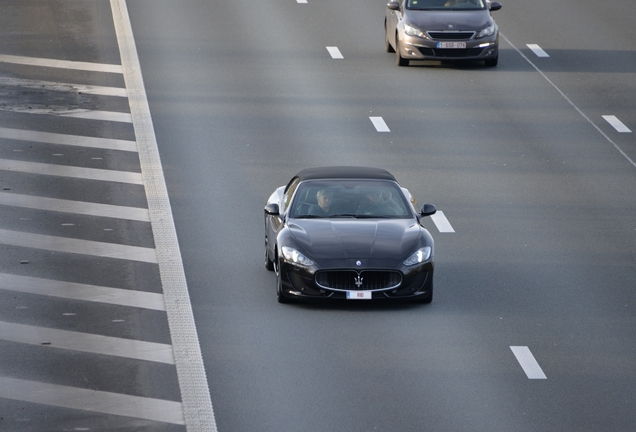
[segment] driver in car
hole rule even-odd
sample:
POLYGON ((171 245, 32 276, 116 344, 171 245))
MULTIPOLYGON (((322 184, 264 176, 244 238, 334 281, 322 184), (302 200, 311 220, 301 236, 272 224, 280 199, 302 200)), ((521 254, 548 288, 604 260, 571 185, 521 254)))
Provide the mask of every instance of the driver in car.
POLYGON ((325 217, 329 215, 329 211, 333 200, 333 191, 330 189, 322 189, 317 192, 317 205, 313 205, 309 208, 308 213, 315 216, 321 216, 325 217))

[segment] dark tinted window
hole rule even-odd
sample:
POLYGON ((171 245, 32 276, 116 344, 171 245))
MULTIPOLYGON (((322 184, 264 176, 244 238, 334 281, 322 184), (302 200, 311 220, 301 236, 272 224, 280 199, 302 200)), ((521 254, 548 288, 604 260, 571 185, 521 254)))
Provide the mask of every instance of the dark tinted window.
POLYGON ((408 218, 413 217, 408 204, 398 185, 394 182, 369 180, 317 180, 302 182, 298 187, 291 207, 290 218, 327 218, 350 217, 371 218, 375 217, 386 218, 408 218))
POLYGON ((478 10, 485 9, 485 0, 406 0, 407 4, 407 9, 416 10, 460 10, 458 9, 467 10, 478 10))

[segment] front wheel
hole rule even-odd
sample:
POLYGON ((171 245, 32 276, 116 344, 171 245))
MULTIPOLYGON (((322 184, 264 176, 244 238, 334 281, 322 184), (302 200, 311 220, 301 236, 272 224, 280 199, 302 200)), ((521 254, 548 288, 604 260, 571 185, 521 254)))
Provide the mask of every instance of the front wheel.
POLYGON ((265 267, 268 271, 272 271, 274 270, 274 266, 273 262, 269 259, 268 248, 268 244, 267 237, 265 237, 265 252, 264 257, 265 267))
POLYGON ((425 304, 429 304, 432 302, 433 298, 433 288, 431 285, 430 291, 428 296, 423 297, 419 297, 413 300, 414 303, 425 304))
POLYGON ((386 26, 386 21, 385 24, 385 51, 389 53, 394 53, 395 51, 389 40, 388 34, 386 26))
POLYGON ((486 67, 496 67, 498 64, 498 54, 496 58, 490 59, 484 61, 486 67))
POLYGON ((396 58, 396 64, 399 66, 408 66, 409 64, 409 60, 402 57, 400 53, 399 42, 397 35, 396 36, 396 42, 395 46, 396 58))
POLYGON ((290 303, 290 299, 284 296, 283 291, 282 281, 282 277, 280 269, 280 261, 276 257, 275 263, 276 283, 276 287, 277 301, 284 304, 286 303, 290 303))

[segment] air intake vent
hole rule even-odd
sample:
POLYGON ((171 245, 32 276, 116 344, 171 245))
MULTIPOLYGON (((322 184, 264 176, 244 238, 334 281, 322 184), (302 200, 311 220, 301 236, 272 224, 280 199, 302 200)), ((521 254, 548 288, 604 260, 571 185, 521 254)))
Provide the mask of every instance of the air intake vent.
POLYGON ((427 32, 430 37, 435 40, 469 40, 474 36, 475 32, 471 31, 467 32, 459 32, 454 31, 450 32, 427 32))

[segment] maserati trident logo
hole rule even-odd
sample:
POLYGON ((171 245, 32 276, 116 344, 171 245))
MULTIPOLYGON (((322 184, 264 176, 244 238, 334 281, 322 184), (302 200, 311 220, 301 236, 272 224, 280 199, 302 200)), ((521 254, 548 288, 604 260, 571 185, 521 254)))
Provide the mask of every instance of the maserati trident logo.
POLYGON ((454 29, 454 25, 450 24, 448 24, 448 29, 450 30, 454 29))
POLYGON ((359 289, 362 286, 363 282, 363 278, 359 277, 361 276, 359 275, 353 280, 355 280, 355 284, 359 289))
POLYGON ((359 268, 362 264, 361 261, 358 260, 356 263, 356 264, 359 268))

